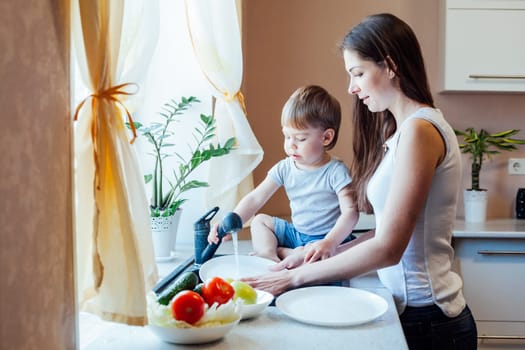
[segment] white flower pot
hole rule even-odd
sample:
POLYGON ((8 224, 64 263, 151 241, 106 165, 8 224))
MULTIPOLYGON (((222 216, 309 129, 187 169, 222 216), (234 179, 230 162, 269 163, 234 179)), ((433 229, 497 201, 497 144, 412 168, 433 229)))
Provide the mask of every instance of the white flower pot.
POLYGON ((179 223, 182 210, 179 209, 174 215, 167 217, 150 217, 154 252, 156 260, 162 260, 172 258, 172 252, 174 252, 176 243, 177 230, 179 223))
POLYGON ((487 191, 485 190, 478 191, 474 190, 464 190, 464 204, 465 218, 465 222, 475 223, 484 222, 486 221, 487 199, 487 191))

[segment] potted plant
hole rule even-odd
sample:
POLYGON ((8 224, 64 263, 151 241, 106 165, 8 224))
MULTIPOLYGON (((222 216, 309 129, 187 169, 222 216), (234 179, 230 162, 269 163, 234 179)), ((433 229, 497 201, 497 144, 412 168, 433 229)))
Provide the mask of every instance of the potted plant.
POLYGON ((472 159, 471 168, 471 187, 464 191, 465 215, 465 221, 470 222, 484 222, 486 217, 487 190, 480 187, 480 173, 484 160, 495 154, 501 153, 501 151, 512 151, 517 149, 516 145, 525 144, 525 140, 511 137, 521 131, 517 129, 512 129, 492 134, 483 129, 478 131, 471 127, 463 131, 455 130, 456 135, 463 137, 463 143, 458 144, 462 153, 470 154, 472 159))
POLYGON ((193 143, 188 143, 190 156, 186 157, 173 150, 176 141, 186 139, 185 135, 177 135, 174 129, 174 123, 180 121, 180 117, 195 103, 201 102, 195 96, 181 98, 180 102, 173 100, 164 104, 163 109, 159 114, 163 118, 162 122, 154 121, 148 125, 144 125, 138 122, 133 123, 139 134, 147 140, 151 146, 151 153, 155 160, 153 172, 143 175, 147 184, 151 183, 151 190, 150 213, 155 253, 157 258, 169 258, 175 245, 176 229, 180 218, 181 206, 187 199, 181 196, 186 192, 196 188, 207 187, 209 183, 191 178, 192 173, 201 165, 212 158, 224 156, 234 149, 235 138, 228 139, 223 145, 210 142, 215 137, 216 121, 212 115, 200 115, 199 125, 195 128, 192 135, 193 143), (166 169, 166 158, 177 157, 177 166, 173 169, 166 169))

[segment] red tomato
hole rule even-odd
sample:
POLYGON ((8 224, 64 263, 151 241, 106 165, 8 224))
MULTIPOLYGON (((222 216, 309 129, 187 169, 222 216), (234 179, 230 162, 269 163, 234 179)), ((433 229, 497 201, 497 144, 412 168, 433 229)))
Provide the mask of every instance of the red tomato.
POLYGON ((172 302, 171 307, 173 317, 177 320, 184 321, 190 324, 194 324, 202 318, 205 312, 205 302, 203 298, 197 293, 190 290, 185 290, 178 293, 174 298, 172 302))
POLYGON ((205 282, 202 288, 202 295, 207 304, 210 306, 214 303, 222 304, 226 303, 233 298, 235 291, 231 284, 227 282, 223 279, 219 277, 214 277, 209 280, 205 282))

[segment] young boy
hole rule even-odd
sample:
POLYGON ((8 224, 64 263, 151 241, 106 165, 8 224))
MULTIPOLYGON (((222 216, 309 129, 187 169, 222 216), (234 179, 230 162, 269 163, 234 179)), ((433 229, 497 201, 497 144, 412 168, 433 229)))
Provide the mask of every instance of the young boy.
MULTIPOLYGON (((309 262, 327 258, 333 255, 337 246, 344 241, 351 239, 350 234, 360 215, 355 209, 348 187, 351 181, 348 169, 343 162, 332 158, 327 151, 335 147, 341 122, 341 109, 338 101, 320 86, 306 86, 296 90, 284 105, 281 118, 282 130, 284 137, 284 149, 287 156, 272 167, 263 181, 240 201, 234 210, 246 223, 269 199, 279 188, 283 185, 290 202, 291 214, 291 223, 280 218, 258 213, 251 222, 251 232, 254 255, 270 259, 277 262, 286 257, 291 250, 299 247, 307 250, 305 261, 309 262)), ((208 240, 217 243, 217 224, 212 227, 208 240)))

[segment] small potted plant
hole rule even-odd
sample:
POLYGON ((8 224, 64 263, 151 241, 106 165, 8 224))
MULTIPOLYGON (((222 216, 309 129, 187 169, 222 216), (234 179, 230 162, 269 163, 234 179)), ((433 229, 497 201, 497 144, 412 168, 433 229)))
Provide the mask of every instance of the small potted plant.
POLYGON ((151 146, 151 154, 155 160, 153 172, 144 176, 146 183, 151 183, 151 190, 150 213, 155 253, 157 258, 169 258, 175 245, 176 230, 181 212, 181 205, 188 199, 181 197, 184 193, 196 188, 207 187, 209 183, 191 178, 192 173, 201 165, 212 158, 224 156, 234 149, 235 143, 235 138, 228 139, 223 145, 210 142, 215 137, 216 121, 213 116, 201 114, 199 122, 192 135, 193 143, 188 145, 190 152, 190 156, 186 157, 173 150, 176 141, 188 139, 186 135, 176 135, 174 128, 174 123, 180 121, 180 117, 195 103, 201 102, 195 97, 181 97, 180 103, 174 100, 164 104, 163 111, 159 113, 163 120, 162 122, 153 121, 148 126, 135 121, 134 126, 141 136, 145 137, 151 146), (165 160, 171 157, 177 157, 177 166, 173 169, 167 169, 165 160), (156 239, 156 235, 169 236, 171 242, 160 243, 164 239, 156 239))
POLYGON ((521 131, 517 129, 512 129, 492 134, 483 129, 478 131, 471 127, 463 131, 455 130, 456 135, 463 137, 463 142, 459 144, 460 149, 462 153, 470 154, 472 159, 471 168, 471 187, 464 191, 465 215, 465 221, 470 222, 484 222, 486 217, 487 190, 480 187, 480 173, 484 160, 495 154, 501 153, 501 151, 512 151, 517 149, 516 145, 525 144, 525 140, 511 137, 521 131))

